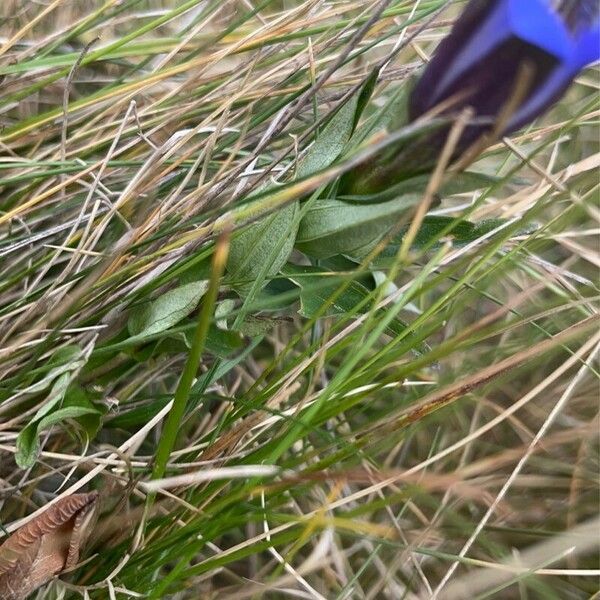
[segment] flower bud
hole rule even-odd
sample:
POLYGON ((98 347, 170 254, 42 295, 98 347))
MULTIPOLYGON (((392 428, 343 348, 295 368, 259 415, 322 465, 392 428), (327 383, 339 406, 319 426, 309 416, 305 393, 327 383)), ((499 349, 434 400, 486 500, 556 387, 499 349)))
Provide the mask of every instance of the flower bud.
POLYGON ((459 144, 462 149, 492 128, 515 92, 516 80, 522 66, 530 67, 531 75, 525 93, 502 127, 501 133, 505 134, 515 131, 534 120, 560 98, 581 69, 600 58, 599 4, 597 0, 584 0, 564 2, 554 6, 547 0, 471 0, 449 35, 441 43, 412 92, 409 101, 409 114, 412 121, 443 103, 449 104, 445 112, 459 113, 466 106, 472 107, 477 124, 467 128, 459 144))
MULTIPOLYGON (((495 137, 508 134, 531 122, 559 99, 579 72, 586 66, 600 59, 600 3, 596 0, 563 0, 553 3, 549 0, 470 0, 449 34, 439 45, 433 57, 416 81, 409 81, 408 101, 399 111, 405 124, 428 113, 451 119, 469 108, 471 117, 454 150, 453 157, 457 161, 470 147, 476 150, 465 158, 467 163, 495 137)), ((439 128, 434 132, 387 150, 344 176, 339 190, 342 196, 368 196, 390 191, 409 178, 432 171, 446 140, 450 125, 439 128)))

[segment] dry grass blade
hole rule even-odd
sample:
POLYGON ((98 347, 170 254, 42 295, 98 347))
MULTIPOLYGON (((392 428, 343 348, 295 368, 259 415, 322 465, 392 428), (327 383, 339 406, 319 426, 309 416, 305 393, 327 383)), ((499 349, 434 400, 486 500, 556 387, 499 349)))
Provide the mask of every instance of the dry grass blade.
MULTIPOLYGON (((0 548, 0 598, 22 599, 30 592, 69 600, 288 597, 341 600, 417 599, 497 593, 500 597, 586 600, 595 592, 596 552, 590 539, 558 563, 576 533, 597 523, 598 365, 591 352, 599 341, 598 239, 598 88, 593 68, 576 79, 566 98, 533 124, 480 154, 481 146, 463 155, 467 172, 456 173, 449 160, 469 123, 449 113, 465 89, 406 127, 406 94, 466 3, 455 0, 95 0, 86 2, 3 0, 0 29, 0 529, 9 536, 0 548), (419 162, 417 138, 441 127, 452 132, 432 174, 405 179, 385 197, 345 197, 346 179, 360 178, 385 155, 403 173, 405 158, 419 162), (94 513, 103 489, 102 521, 94 527, 94 559, 76 569, 94 513), (237 255, 245 269, 229 268, 237 255)), ((513 93, 496 123, 495 135, 525 93, 527 80, 519 77, 513 93)))
MULTIPOLYGON (((492 590, 503 583, 509 581, 514 577, 525 573, 537 571, 551 565, 553 561, 562 561, 566 556, 577 557, 598 548, 600 536, 600 518, 596 517, 576 526, 557 537, 537 544, 502 564, 472 572, 466 578, 457 578, 447 586, 441 597, 445 600, 460 600, 467 595, 480 594, 488 590, 492 590)), ((600 576, 600 571, 591 570, 588 575, 593 578, 600 576)), ((556 569, 557 574, 562 570, 556 569)))
POLYGON ((473 375, 428 395, 413 406, 401 413, 393 423, 387 422, 374 429, 379 436, 381 431, 391 431, 395 429, 420 420, 435 411, 451 403, 482 386, 488 383, 495 378, 503 375, 552 349, 578 337, 597 326, 600 321, 600 315, 596 315, 577 324, 562 332, 553 338, 542 342, 505 359, 496 364, 492 365, 473 375))

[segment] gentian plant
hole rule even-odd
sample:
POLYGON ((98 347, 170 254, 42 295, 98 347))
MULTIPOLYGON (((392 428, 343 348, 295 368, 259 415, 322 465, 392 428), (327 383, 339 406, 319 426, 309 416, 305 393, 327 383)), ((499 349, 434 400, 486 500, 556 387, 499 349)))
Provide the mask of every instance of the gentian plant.
MULTIPOLYGON (((532 78, 525 96, 503 128, 503 133, 511 133, 529 123, 559 99, 582 68, 600 58, 600 27, 597 16, 600 5, 597 1, 563 3, 563 12, 555 8, 546 0, 473 0, 469 4, 449 35, 440 43, 434 56, 410 95, 410 118, 414 120, 455 95, 459 99, 458 107, 469 106, 473 108, 475 117, 483 117, 493 122, 508 101, 514 88, 514 81, 521 65, 531 65, 532 78)), ((483 127, 473 127, 472 135, 477 135, 483 127)), ((458 106, 452 104, 448 110, 456 110, 458 106)))
MULTIPOLYGON (((403 94, 387 109, 389 116, 383 128, 392 135, 406 127, 437 119, 440 125, 392 145, 344 175, 341 180, 325 190, 322 197, 312 200, 310 207, 297 224, 297 209, 289 206, 265 221, 257 223, 231 244, 230 273, 252 285, 258 274, 266 279, 276 274, 288 258, 292 245, 286 242, 276 256, 266 259, 255 239, 265 239, 265 230, 272 230, 274 236, 295 236, 295 246, 307 255, 322 259, 339 254, 360 261, 420 200, 454 121, 467 110, 470 114, 463 132, 454 147, 452 159, 458 169, 466 153, 470 163, 493 141, 530 123, 560 99, 580 71, 600 58, 600 5, 597 0, 551 2, 547 0, 471 0, 423 70, 407 80, 403 94)), ((341 146, 340 139, 326 139, 330 132, 323 132, 296 173, 301 177, 309 175, 308 162, 324 168, 340 157, 319 146, 341 146)), ((350 148, 364 138, 363 131, 353 129, 359 115, 346 109, 334 119, 333 135, 346 136, 345 145, 350 148)), ((453 191, 466 192, 481 186, 481 178, 466 178, 467 186, 453 191)), ((354 98, 347 105, 365 105, 354 98)))
POLYGON ((0 600, 136 598, 189 600, 300 596, 314 598, 545 598, 585 600, 597 595, 597 393, 600 320, 598 282, 599 67, 582 71, 600 57, 600 0, 273 0, 53 1, 0 0, 0 600), (568 91, 568 99, 545 114, 568 91))
MULTIPOLYGON (((455 157, 459 156, 472 144, 493 129, 516 91, 519 74, 524 67, 530 71, 520 100, 501 125, 497 135, 510 134, 530 123, 559 100, 582 69, 600 59, 600 3, 596 0, 564 1, 557 4, 547 0, 471 0, 449 34, 439 45, 432 59, 416 82, 408 98, 407 121, 414 121, 437 110, 437 114, 456 115, 466 108, 472 109, 472 124, 467 127, 455 149, 455 157)), ((432 166, 446 137, 447 127, 440 134, 412 143, 410 148, 397 148, 385 164, 376 160, 346 178, 345 191, 350 194, 364 194, 375 193, 418 171, 425 172, 432 166)))

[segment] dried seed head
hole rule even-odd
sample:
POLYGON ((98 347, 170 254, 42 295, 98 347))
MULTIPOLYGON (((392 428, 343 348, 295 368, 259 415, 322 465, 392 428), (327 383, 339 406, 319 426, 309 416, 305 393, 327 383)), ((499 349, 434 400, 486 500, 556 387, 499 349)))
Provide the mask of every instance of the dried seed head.
POLYGON ((0 599, 5 600, 23 600, 32 592, 66 569, 73 567, 79 560, 80 551, 91 531, 91 521, 95 515, 98 493, 73 494, 62 499, 51 506, 43 513, 23 526, 10 536, 0 547, 0 599))

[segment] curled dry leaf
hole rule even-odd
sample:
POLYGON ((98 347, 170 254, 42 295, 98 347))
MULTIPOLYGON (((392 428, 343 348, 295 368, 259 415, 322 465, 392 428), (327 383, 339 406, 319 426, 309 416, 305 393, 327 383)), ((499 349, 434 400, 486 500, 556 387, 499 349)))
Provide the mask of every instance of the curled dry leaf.
POLYGON ((79 560, 80 550, 89 536, 97 502, 98 494, 94 492, 69 495, 52 505, 44 512, 17 530, 0 547, 0 600, 24 600, 32 592, 66 569, 72 568, 79 560))

